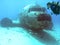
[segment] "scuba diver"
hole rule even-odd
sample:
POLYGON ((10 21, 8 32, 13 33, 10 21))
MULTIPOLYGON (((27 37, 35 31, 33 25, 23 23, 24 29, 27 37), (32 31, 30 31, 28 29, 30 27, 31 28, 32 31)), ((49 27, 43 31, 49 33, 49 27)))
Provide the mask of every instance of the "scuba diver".
POLYGON ((51 2, 53 3, 49 2, 48 1, 47 6, 48 10, 50 8, 54 14, 59 15, 60 13, 60 6, 59 2, 51 2))

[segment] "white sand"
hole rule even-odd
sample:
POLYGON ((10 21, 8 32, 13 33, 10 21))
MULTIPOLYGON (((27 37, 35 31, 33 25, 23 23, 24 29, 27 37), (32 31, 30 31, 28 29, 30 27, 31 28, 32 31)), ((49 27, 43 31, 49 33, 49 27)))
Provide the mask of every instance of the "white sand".
POLYGON ((25 29, 15 27, 13 28, 8 28, 10 29, 0 27, 0 45, 43 45, 43 43, 38 42, 38 41, 28 34, 26 34, 28 33, 23 30, 25 29))

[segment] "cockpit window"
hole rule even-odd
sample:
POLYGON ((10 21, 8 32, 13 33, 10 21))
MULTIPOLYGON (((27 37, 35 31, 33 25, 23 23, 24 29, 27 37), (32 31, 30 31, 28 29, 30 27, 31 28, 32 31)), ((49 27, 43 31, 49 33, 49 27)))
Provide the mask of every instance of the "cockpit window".
POLYGON ((28 12, 33 11, 46 11, 44 9, 38 8, 30 8, 28 12))

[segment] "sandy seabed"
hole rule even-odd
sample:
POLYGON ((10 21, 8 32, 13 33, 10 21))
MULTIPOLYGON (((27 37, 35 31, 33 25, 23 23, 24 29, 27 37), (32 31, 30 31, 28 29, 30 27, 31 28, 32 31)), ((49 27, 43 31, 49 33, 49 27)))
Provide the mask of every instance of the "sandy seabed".
POLYGON ((30 35, 22 28, 15 27, 13 28, 6 28, 0 27, 0 45, 44 45, 44 44, 39 42, 39 41, 35 39, 30 35))

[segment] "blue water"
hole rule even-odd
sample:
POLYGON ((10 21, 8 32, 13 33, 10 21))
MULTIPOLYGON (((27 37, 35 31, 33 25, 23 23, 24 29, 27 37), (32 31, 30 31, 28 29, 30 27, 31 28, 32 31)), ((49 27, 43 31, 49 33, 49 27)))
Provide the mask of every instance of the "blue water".
MULTIPOLYGON (((18 19, 18 16, 19 14, 26 5, 28 5, 28 4, 34 4, 34 3, 38 3, 38 4, 43 6, 46 7, 46 3, 50 1, 59 1, 60 2, 59 0, 45 0, 43 1, 43 0, 0 0, 0 20, 3 19, 4 17, 7 17, 13 20, 15 20, 18 19)), ((18 31, 19 30, 19 28, 16 28, 15 29, 13 28, 13 29, 10 29, 7 31, 7 29, 6 30, 4 28, 0 28, 0 32, 2 33, 0 34, 0 43, 1 45, 10 45, 11 44, 11 45, 46 45, 44 43, 41 43, 32 37, 28 37, 27 34, 25 35, 25 39, 24 36, 21 37, 19 37, 19 34, 21 33, 21 35, 24 35, 24 33, 21 33, 21 31, 18 31), (12 43, 8 43, 9 41, 6 43, 6 38, 10 38, 11 37, 11 35, 13 36, 11 39, 15 40, 15 41, 11 41, 12 43), (18 39, 17 38, 21 38, 20 40, 18 39), (12 32, 10 30, 13 30, 12 32), (5 37, 5 38, 2 38, 2 37, 5 37), (25 42, 25 40, 28 40, 25 42), (15 42, 17 43, 15 44, 15 42), (4 34, 7 33, 7 34, 4 34), (3 35, 1 36, 1 35, 3 35), (5 36, 5 35, 7 35, 5 36), (20 43, 20 42, 22 42, 20 43), (5 43, 3 44, 3 43, 5 43), (2 31, 1 30, 2 30, 2 31), (16 30, 17 30, 17 31, 16 30), (16 31, 16 32, 15 32, 16 31), (20 33, 19 32, 20 32, 20 33), (8 36, 9 35, 9 36, 8 36), (13 35, 14 35, 14 36, 13 35), (18 35, 18 36, 17 36, 18 35), (16 37, 16 38, 15 38, 16 37), (13 38, 14 38, 14 39, 13 38), (30 40, 31 39, 31 40, 30 40), (5 41, 5 42, 4 42, 5 41), (23 44, 24 43, 24 44, 23 44)), ((53 31, 49 32, 52 35, 58 40, 58 42, 60 42, 60 15, 57 15, 57 16, 53 14, 53 15, 51 15, 52 16, 52 21, 53 21, 54 27, 53 27, 53 31)), ((20 29, 20 30, 23 30, 23 29, 20 29)), ((51 12, 49 11, 49 12, 51 12)))

